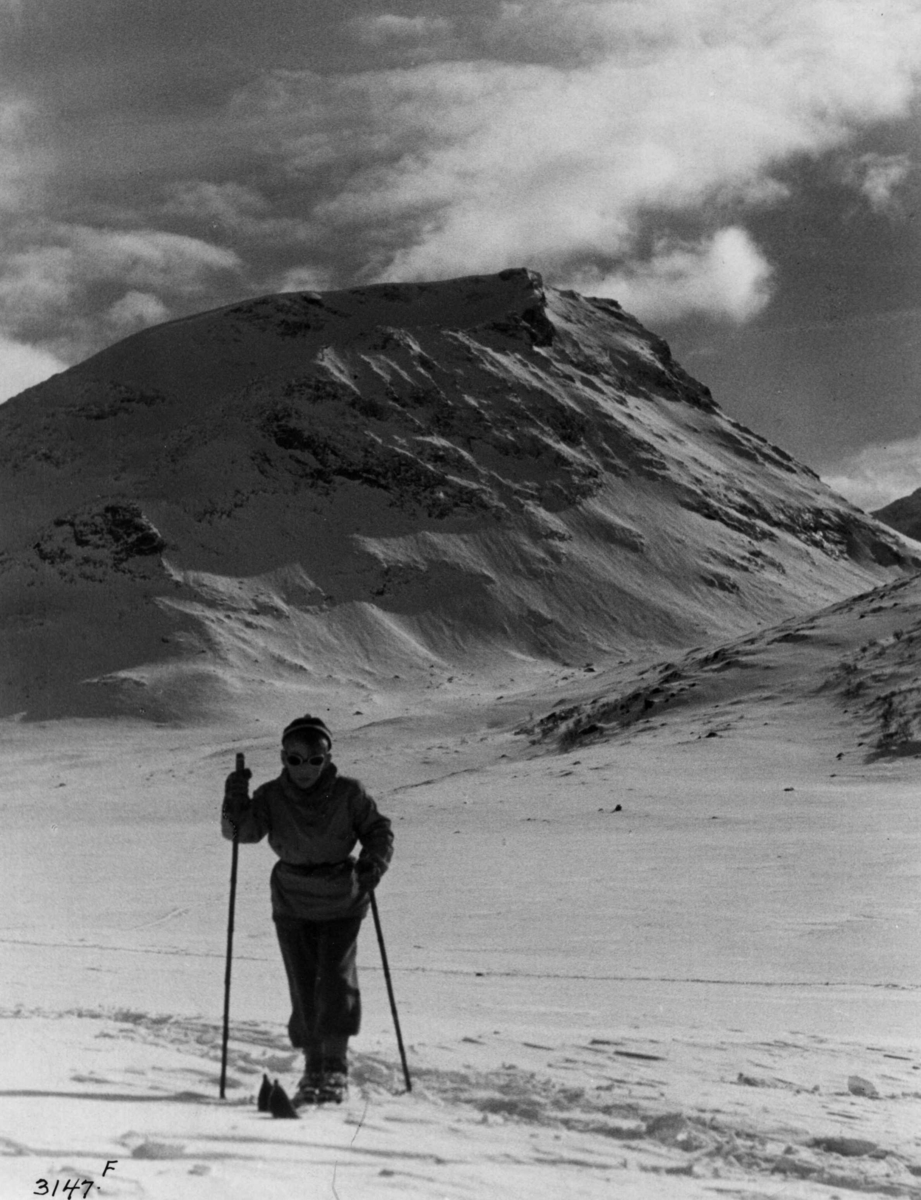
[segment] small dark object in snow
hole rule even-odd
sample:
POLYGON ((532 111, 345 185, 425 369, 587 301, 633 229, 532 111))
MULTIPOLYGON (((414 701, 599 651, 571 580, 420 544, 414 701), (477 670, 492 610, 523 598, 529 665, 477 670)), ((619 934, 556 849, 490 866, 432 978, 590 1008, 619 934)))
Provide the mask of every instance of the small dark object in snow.
POLYGON ((268 1074, 264 1074, 262 1084, 259 1091, 257 1099, 257 1110, 260 1112, 269 1112, 269 1099, 272 1089, 272 1085, 267 1075, 268 1074))
POLYGON ((848 1078, 848 1090, 851 1094, 867 1098, 878 1099, 880 1098, 878 1090, 873 1083, 859 1076, 853 1075, 848 1078))
POLYGON ((269 1096, 269 1109, 273 1118, 290 1119, 299 1119, 298 1114, 284 1089, 276 1079, 269 1096))
POLYGON ((622 806, 621 804, 617 804, 613 810, 611 811, 618 812, 622 811, 622 806))
POLYGON ((792 792, 796 789, 794 787, 790 786, 791 787, 787 787, 783 788, 784 792, 792 792))
POLYGON ((880 1154, 876 1143, 864 1139, 849 1137, 824 1137, 812 1139, 810 1143, 812 1147, 847 1157, 860 1157, 880 1154))

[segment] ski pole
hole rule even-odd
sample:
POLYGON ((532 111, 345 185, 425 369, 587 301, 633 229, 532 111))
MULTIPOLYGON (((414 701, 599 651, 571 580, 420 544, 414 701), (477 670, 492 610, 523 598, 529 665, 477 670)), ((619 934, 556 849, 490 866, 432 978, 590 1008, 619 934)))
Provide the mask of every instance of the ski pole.
MULTIPOLYGON (((225 973, 221 1071, 220 1078, 220 1098, 225 1099, 229 1030, 230 992, 235 906, 239 843, 237 822, 233 821, 232 851, 225 973)), ((245 762, 243 753, 237 753, 235 771, 242 774, 245 769, 245 762)))
POLYGON ((393 1018, 407 1092, 411 1091, 412 1086, 399 1021, 391 978, 382 931, 377 904, 374 891, 370 890, 370 897, 371 908, 380 950, 391 1010, 393 1018))

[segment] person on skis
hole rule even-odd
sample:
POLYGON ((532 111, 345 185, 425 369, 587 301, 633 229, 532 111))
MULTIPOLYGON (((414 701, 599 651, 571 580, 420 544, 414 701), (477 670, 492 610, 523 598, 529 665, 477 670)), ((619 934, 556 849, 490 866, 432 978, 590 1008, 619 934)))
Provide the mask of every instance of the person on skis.
POLYGON ((226 780, 221 829, 225 838, 253 844, 265 837, 279 858, 271 873, 272 914, 289 987, 292 1009, 288 1030, 291 1044, 305 1053, 305 1069, 294 1098, 294 1105, 343 1100, 348 1082, 348 1039, 359 1032, 361 1011, 356 962, 358 932, 369 907, 369 895, 388 868, 393 852, 392 827, 358 780, 340 775, 332 759, 332 736, 323 721, 308 714, 291 722, 282 732, 282 774, 249 793, 250 771, 234 772, 226 780), (357 843, 362 847, 356 860, 351 854, 357 843))

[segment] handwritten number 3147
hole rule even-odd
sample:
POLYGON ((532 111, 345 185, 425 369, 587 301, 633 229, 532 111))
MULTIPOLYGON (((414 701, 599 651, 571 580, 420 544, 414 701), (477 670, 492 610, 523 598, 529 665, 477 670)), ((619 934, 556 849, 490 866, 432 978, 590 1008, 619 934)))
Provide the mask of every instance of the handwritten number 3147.
POLYGON ((89 1196, 94 1180, 77 1180, 73 1182, 69 1179, 62 1185, 60 1180, 55 1181, 52 1189, 47 1180, 41 1178, 36 1181, 37 1187, 32 1194, 40 1196, 66 1196, 73 1200, 74 1195, 80 1188, 84 1189, 81 1194, 84 1198, 89 1196))

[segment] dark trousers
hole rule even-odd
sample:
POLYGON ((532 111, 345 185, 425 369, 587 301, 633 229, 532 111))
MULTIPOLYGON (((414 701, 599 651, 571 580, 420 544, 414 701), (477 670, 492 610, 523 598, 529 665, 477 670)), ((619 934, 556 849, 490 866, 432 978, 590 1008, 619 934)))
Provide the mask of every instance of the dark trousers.
POLYGON ((288 981, 292 1007, 288 1030, 292 1045, 308 1052, 322 1052, 322 1042, 339 1043, 359 1031, 361 1011, 356 962, 358 935, 362 917, 315 921, 284 917, 274 917, 275 926, 288 981))

